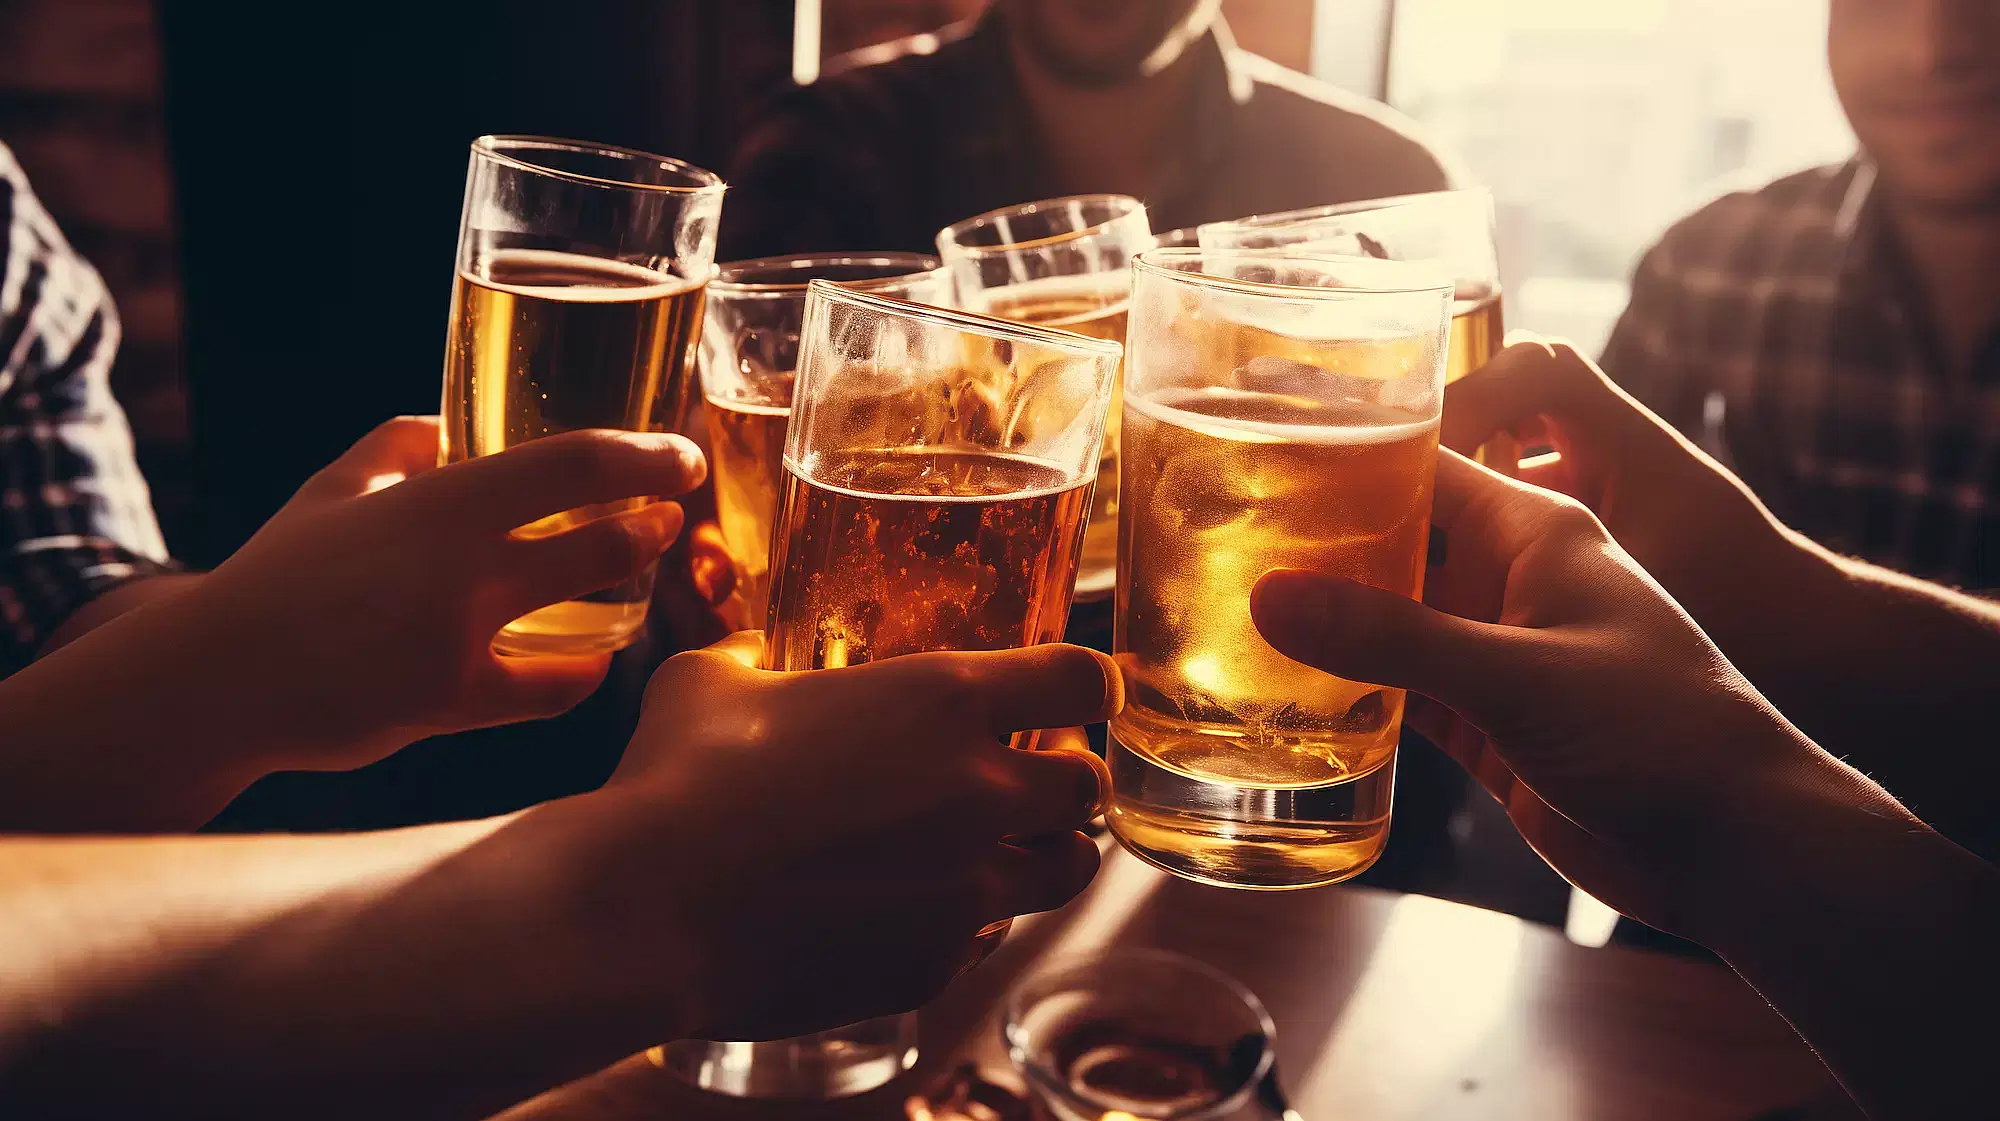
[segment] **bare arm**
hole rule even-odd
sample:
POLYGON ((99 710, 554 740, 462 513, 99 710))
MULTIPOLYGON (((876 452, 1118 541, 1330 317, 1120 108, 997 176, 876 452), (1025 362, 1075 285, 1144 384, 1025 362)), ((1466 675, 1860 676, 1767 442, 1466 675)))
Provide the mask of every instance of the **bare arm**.
POLYGON ((1970 1116, 1979 1112, 1991 1059, 1990 1008, 2000 991, 2000 871, 1927 827, 1854 773, 1829 762, 1806 771, 1758 805, 1744 799, 1738 820, 1717 822, 1739 840, 1688 914, 1687 929, 1721 956, 1787 1018, 1872 1116, 1883 1119, 1970 1116))
POLYGON ((622 979, 587 946, 577 906, 557 878, 574 813, 571 805, 553 805, 518 818, 349 836, 90 840, 0 840, 0 943, 8 946, 9 968, 0 972, 0 1097, 44 1117, 105 1117, 139 1105, 151 1116, 477 1116, 677 1032, 676 986, 642 976, 674 956, 665 940, 658 961, 624 960, 622 979), (632 997, 643 990, 657 1005, 643 1010, 632 997))
POLYGON ((1449 387, 1443 424, 1447 443, 1461 449, 1530 420, 1541 420, 1562 454, 1560 461, 1524 467, 1522 478, 1585 501, 1627 551, 1689 611, 1732 662, 1784 713, 1819 744, 1879 782, 1938 830, 1990 860, 2000 856, 2000 752, 1991 747, 2000 719, 2000 606, 1835 555, 1782 525, 1746 486, 1562 343, 1512 345, 1480 372, 1449 387))
POLYGON ((2000 872, 1932 830, 1878 786, 1821 750, 1774 708, 1582 507, 1445 454, 1439 459, 1436 522, 1449 533, 1448 558, 1426 576, 1426 605, 1330 575, 1272 573, 1259 586, 1252 606, 1263 636, 1286 655, 1349 678, 1411 688, 1410 720, 1487 786, 1534 848, 1575 883, 1626 914, 1710 945, 1784 1014, 1861 1104, 1881 1120, 1971 1116, 1988 1094, 1989 1013, 2000 988, 2000 872))
POLYGON ((754 631, 663 665, 619 772, 604 789, 500 819, 372 834, 310 837, 67 839, 0 836, 0 1115, 42 1117, 474 1118, 672 1037, 775 1039, 912 1008, 931 998, 972 959, 977 931, 998 919, 1062 905, 1090 880, 1098 853, 1078 831, 1105 797, 1103 768, 1072 726, 1105 718, 1120 699, 1107 658, 1073 647, 911 656, 848 669, 783 674, 752 670, 762 646, 754 631), (1050 726, 1074 750, 1010 751, 1000 731, 1050 726))
POLYGON ((1730 658, 1805 733, 1891 791, 1937 829, 1989 859, 2000 858, 2000 755, 1994 736, 2000 725, 2000 605, 1834 554, 1773 522, 1767 548, 1745 550, 1737 576, 1667 583, 1730 658))

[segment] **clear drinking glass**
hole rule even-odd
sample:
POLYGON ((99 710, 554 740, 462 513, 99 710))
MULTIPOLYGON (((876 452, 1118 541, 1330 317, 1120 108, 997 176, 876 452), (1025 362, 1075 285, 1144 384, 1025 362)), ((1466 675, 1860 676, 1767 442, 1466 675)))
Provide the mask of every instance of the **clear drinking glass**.
MULTIPOLYGON (((530 440, 582 427, 666 432, 679 422, 694 373, 695 355, 724 187, 716 175, 673 159, 633 150, 544 137, 482 136, 472 146, 459 238, 443 383, 441 463, 490 454, 530 440)), ((537 610, 505 626, 494 639, 496 649, 509 654, 577 654, 618 649, 632 642, 646 618, 654 576, 652 569, 611 588, 537 610)), ((639 504, 630 500, 555 514, 517 530, 525 536, 545 536, 639 504)))
POLYGON ((1446 382, 1453 382, 1485 364, 1500 347, 1504 333, 1500 280, 1495 249, 1493 203, 1488 190, 1465 189, 1379 199, 1278 213, 1202 225, 1196 232, 1201 247, 1216 250, 1276 248, 1317 255, 1352 256, 1431 264, 1447 272, 1454 282, 1453 321, 1446 382))
MULTIPOLYGON (((1060 639, 1067 617, 1106 415, 1122 352, 1121 344, 1047 328, 889 299, 817 279, 809 282, 773 540, 765 666, 790 671, 842 667, 919 651, 1011 648, 1060 639)), ((871 1090, 915 1062, 915 1018, 912 1013, 773 1044, 677 1042, 663 1049, 667 1066, 702 1086, 752 1096, 827 1098, 871 1090)), ((978 932, 983 957, 1007 931, 1003 921, 978 932)), ((1033 735, 1021 735, 1015 746, 1034 747, 1033 735)))
MULTIPOLYGON (((993 316, 1055 327, 1123 343, 1131 280, 1130 259, 1154 244, 1144 206, 1134 198, 1117 195, 1086 195, 1038 201, 985 213, 944 228, 937 237, 940 256, 956 281, 959 300, 964 307, 993 316)), ((1114 388, 1076 590, 1078 598, 1089 599, 1108 595, 1115 580, 1118 499, 1119 397, 1114 388)))
POLYGON ((1054 1121, 1209 1121, 1234 1114, 1248 1103, 1275 1060, 1273 1022, 1258 997, 1234 979, 1194 959, 1158 950, 1128 950, 1072 959, 1039 970, 1018 983, 1007 998, 1002 1029, 1011 1060, 1038 1106, 1054 1121))
POLYGON ((707 289, 707 309, 702 335, 701 373, 720 530, 739 569, 738 593, 748 625, 760 625, 768 607, 770 534, 781 484, 784 440, 791 404, 808 281, 820 278, 883 296, 942 306, 953 303, 951 278, 934 256, 902 253, 776 257, 721 264, 707 289))
POLYGON ((1126 684, 1126 704, 1108 728, 1114 794, 1106 822, 1130 852, 1177 875, 1226 887, 1291 888, 1338 882, 1372 865, 1387 839, 1403 691, 1334 678, 1287 659, 1262 640, 1249 616, 1249 590, 1267 570, 1290 567, 1335 573, 1415 597, 1422 591, 1452 286, 1436 269, 1403 263, 1195 249, 1154 249, 1136 263, 1124 416, 1123 495, 1114 648, 1126 684))

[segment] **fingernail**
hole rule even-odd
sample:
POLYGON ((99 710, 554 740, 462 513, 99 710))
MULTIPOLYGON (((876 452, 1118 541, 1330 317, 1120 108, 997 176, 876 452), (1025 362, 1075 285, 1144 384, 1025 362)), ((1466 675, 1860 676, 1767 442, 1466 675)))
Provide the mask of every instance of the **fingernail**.
POLYGON ((668 442, 677 456, 682 473, 687 477, 685 490, 692 490, 700 486, 706 477, 707 465, 705 457, 696 443, 687 437, 676 433, 668 433, 668 442))

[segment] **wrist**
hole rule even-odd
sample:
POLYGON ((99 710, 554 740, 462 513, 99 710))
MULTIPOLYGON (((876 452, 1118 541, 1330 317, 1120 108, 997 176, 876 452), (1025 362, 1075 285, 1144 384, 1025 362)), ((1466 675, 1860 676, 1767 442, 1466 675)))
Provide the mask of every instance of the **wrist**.
POLYGON ((696 879, 682 874, 684 855, 707 852, 703 838, 685 835, 678 823, 689 816, 627 788, 616 786, 538 806, 522 815, 522 825, 535 833, 535 850, 542 853, 531 906, 574 977, 574 990, 610 1030, 630 1035, 634 1050, 673 1039, 700 1036, 703 962, 692 920, 717 908, 696 879))
POLYGON ((1885 882, 1899 863, 1939 838, 1884 791, 1786 726, 1801 747, 1775 766, 1746 768, 1721 789, 1708 850, 1710 855, 1687 885, 1683 914, 1689 935, 1732 962, 1769 943, 1775 931, 1803 922, 1810 926, 1832 900, 1843 899, 1854 882, 1885 882))

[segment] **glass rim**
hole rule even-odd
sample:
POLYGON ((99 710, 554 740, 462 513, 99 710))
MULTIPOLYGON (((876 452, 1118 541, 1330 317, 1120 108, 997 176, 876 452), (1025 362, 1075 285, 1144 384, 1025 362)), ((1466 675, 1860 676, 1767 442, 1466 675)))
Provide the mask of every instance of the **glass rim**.
POLYGON ((849 288, 838 282, 815 278, 807 283, 808 294, 819 293, 823 298, 869 307, 879 312, 893 314, 992 338, 1027 341, 1100 356, 1122 355, 1124 349, 1121 343, 1046 326, 984 315, 959 309, 940 307, 849 288))
POLYGON ((1272 230, 1322 219, 1404 207, 1430 200, 1483 197, 1490 203, 1491 191, 1484 187, 1475 186, 1414 193, 1341 203, 1333 203, 1285 211, 1265 213, 1201 224, 1196 229, 1237 229, 1272 230))
POLYGON ((1191 285, 1224 289, 1242 294, 1301 299, 1335 300, 1368 295, 1417 295, 1433 293, 1456 293, 1457 281, 1440 271, 1436 282, 1398 286, 1347 285, 1314 286, 1243 280, 1198 270, 1168 268, 1159 262, 1179 260, 1205 261, 1208 257, 1225 257, 1244 261, 1334 264, 1352 262, 1403 267, 1413 271, 1426 271, 1421 263, 1385 260, 1378 258, 1272 249, 1204 249, 1197 246, 1154 248, 1133 258, 1135 276, 1140 270, 1191 285))
POLYGON ((720 195, 728 185, 716 173, 681 160, 638 149, 609 144, 536 134, 484 134, 474 139, 470 146, 474 155, 518 170, 585 185, 642 192, 655 192, 693 196, 720 195), (551 166, 517 154, 523 151, 562 151, 649 163, 693 181, 686 184, 656 184, 613 179, 551 166))
MULTIPOLYGON (((1039 980, 1078 974, 1123 962, 1142 962, 1194 973, 1216 983, 1253 1014, 1264 1044, 1255 1071, 1221 1101, 1170 1114, 1178 1118, 1217 1116, 1240 1106, 1268 1074, 1276 1059, 1276 1025, 1266 1005, 1247 985, 1228 973, 1188 954, 1152 947, 1070 952, 1037 967, 1016 981, 1009 989, 1002 1006, 1002 1032, 1011 1062, 1031 1080, 1036 1072, 1029 1067, 1046 1069, 1046 1064, 1016 1059, 1016 1053, 1030 1051, 1022 1039, 1022 1018, 1030 1006, 1025 1003, 1026 991, 1039 980)), ((1050 1078, 1051 1087, 1072 1098, 1076 1094, 1057 1079, 1050 1078)))
POLYGON ((996 208, 954 222, 940 230, 937 236, 941 253, 948 251, 971 257, 997 256, 1005 253, 1033 250, 1108 232, 1119 222, 1127 220, 1134 214, 1146 215, 1146 205, 1134 196, 1110 193, 1087 193, 1048 198, 996 208), (1055 203, 1099 202, 1115 206, 1129 205, 1119 213, 1086 227, 1027 240, 988 245, 969 244, 961 240, 962 233, 987 226, 1004 216, 1035 214, 1055 203))
POLYGON ((810 276, 797 281, 740 281, 723 279, 729 271, 838 268, 844 266, 911 266, 907 272, 850 280, 828 281, 851 291, 868 292, 877 287, 890 287, 919 278, 941 280, 949 278, 948 270, 935 255, 887 251, 858 253, 786 254, 717 263, 708 285, 710 292, 740 297, 780 297, 804 294, 812 280, 827 278, 810 276))

